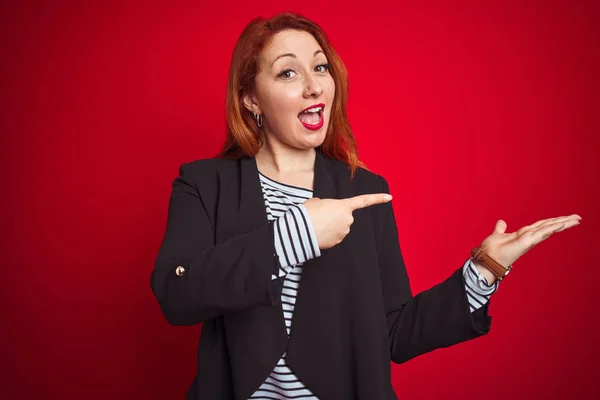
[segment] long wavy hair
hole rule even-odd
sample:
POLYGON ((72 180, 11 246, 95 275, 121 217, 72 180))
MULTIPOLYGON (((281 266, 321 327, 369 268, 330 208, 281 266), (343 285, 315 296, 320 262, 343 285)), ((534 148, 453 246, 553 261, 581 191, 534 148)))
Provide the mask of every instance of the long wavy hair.
POLYGON ((285 30, 301 30, 312 34, 325 53, 331 68, 329 69, 335 84, 335 93, 325 140, 319 147, 323 155, 346 163, 349 167, 351 178, 353 178, 357 167, 367 169, 364 163, 359 160, 356 141, 348 120, 346 108, 348 96, 348 75, 344 64, 329 42, 324 32, 317 24, 298 14, 286 12, 278 14, 268 19, 260 17, 254 19, 245 27, 238 40, 233 52, 230 66, 226 99, 227 131, 224 145, 217 158, 236 159, 245 156, 254 157, 265 142, 263 135, 257 126, 251 112, 245 108, 242 98, 245 93, 255 93, 255 77, 259 72, 259 59, 263 51, 276 33, 285 30))

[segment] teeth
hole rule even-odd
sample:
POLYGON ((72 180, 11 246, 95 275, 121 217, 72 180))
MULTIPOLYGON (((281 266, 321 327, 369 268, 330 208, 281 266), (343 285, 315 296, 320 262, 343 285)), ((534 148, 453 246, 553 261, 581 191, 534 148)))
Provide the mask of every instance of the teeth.
POLYGON ((309 109, 303 112, 307 113, 311 112, 310 113, 320 112, 322 109, 322 107, 316 107, 309 109))

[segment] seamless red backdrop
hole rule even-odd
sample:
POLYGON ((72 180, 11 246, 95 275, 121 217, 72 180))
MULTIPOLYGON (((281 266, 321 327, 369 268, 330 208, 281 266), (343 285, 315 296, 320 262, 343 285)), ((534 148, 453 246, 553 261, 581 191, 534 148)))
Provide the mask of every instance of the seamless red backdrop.
POLYGON ((252 18, 291 9, 319 22, 346 63, 350 76, 349 113, 361 156, 371 170, 387 177, 393 195, 400 242, 415 294, 445 279, 466 260, 470 249, 491 233, 497 218, 506 220, 510 231, 543 218, 577 213, 583 217, 582 225, 552 237, 520 259, 491 301, 492 329, 488 336, 430 353, 393 368, 393 382, 400 399, 550 399, 598 398, 597 289, 600 274, 595 256, 598 234, 599 132, 600 8, 595 1, 412 2, 404 1, 346 3, 232 2, 56 2, 12 1, 0 5, 0 111, 2 191, 2 247, 0 357, 0 399, 151 399, 182 398, 195 372, 196 346, 201 327, 171 327, 163 317, 148 284, 165 226, 169 193, 180 163, 215 155, 224 139, 224 100, 229 58, 239 33, 252 18))

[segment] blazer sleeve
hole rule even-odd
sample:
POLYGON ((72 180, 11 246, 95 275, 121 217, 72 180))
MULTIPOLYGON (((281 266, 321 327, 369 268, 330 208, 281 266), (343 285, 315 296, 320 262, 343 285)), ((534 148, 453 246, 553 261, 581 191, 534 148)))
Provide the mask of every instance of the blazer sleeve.
POLYGON ((277 273, 280 266, 274 243, 274 233, 273 222, 267 223, 248 233, 236 236, 224 242, 215 245, 214 232, 210 219, 188 170, 190 164, 181 164, 178 177, 174 179, 170 197, 166 229, 150 280, 152 289, 168 322, 174 325, 193 325, 213 317, 247 308, 264 305, 273 307, 279 301, 283 284, 283 278, 272 280, 272 275, 277 273), (184 270, 182 277, 176 274, 177 266, 182 266, 184 270))
MULTIPOLYGON (((417 356, 439 348, 447 347, 488 333, 491 325, 491 318, 488 314, 489 301, 479 309, 471 313, 466 291, 462 265, 446 280, 413 296, 399 244, 396 222, 392 205, 388 202, 381 205, 382 219, 378 242, 378 257, 387 323, 391 360, 397 364, 405 362, 417 356)), ((385 194, 390 192, 386 179, 380 176, 385 194)), ((444 260, 442 255, 439 259, 444 260)))

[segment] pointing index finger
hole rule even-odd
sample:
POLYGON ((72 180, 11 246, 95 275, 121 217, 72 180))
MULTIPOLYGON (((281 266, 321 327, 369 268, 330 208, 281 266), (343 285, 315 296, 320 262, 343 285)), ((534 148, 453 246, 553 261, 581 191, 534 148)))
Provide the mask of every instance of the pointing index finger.
POLYGON ((374 194, 368 194, 360 195, 345 199, 342 201, 346 202, 353 211, 357 209, 363 208, 374 205, 379 204, 385 203, 391 200, 392 196, 386 193, 376 193, 374 194))

